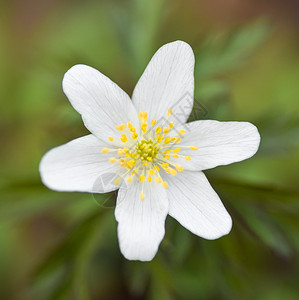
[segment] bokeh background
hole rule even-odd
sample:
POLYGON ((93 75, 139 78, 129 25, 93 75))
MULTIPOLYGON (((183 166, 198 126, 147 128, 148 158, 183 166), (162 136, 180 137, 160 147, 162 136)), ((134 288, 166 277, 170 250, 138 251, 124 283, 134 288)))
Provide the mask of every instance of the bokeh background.
POLYGON ((125 0, 79 1, 43 0, 5 1, 0 2, 0 190, 0 299, 14 300, 57 299, 166 299, 218 299, 299 300, 299 238, 299 183, 299 8, 297 0, 200 0, 125 0), (196 58, 195 81, 196 112, 190 118, 249 121, 258 126, 262 139, 259 152, 250 160, 210 170, 205 173, 232 216, 234 223, 231 234, 216 241, 207 241, 193 235, 168 216, 166 226, 166 235, 154 260, 148 263, 126 261, 121 255, 118 246, 113 208, 114 194, 94 196, 82 193, 59 193, 49 190, 41 184, 38 167, 42 155, 51 148, 88 133, 78 115, 62 92, 61 84, 64 73, 74 64, 83 63, 99 69, 130 94, 152 55, 161 45, 179 39, 188 42, 194 50, 196 58))

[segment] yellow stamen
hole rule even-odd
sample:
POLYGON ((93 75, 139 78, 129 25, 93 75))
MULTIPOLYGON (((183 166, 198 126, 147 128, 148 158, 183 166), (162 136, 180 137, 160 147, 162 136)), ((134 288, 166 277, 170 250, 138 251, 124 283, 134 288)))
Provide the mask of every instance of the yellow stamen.
POLYGON ((147 123, 142 123, 141 126, 141 130, 145 133, 147 130, 147 125, 148 127, 147 123))
POLYGON ((169 160, 167 159, 170 159, 170 155, 165 155, 164 154, 163 159, 169 160))
POLYGON ((184 157, 186 161, 190 161, 191 159, 191 157, 190 156, 186 156, 184 157))
POLYGON ((170 137, 166 137, 164 141, 164 144, 169 144, 171 140, 171 138, 170 137))
POLYGON ((159 166, 155 165, 154 168, 157 172, 158 171, 160 170, 159 166))
POLYGON ((165 127, 164 126, 163 131, 166 135, 167 132, 168 134, 170 129, 167 127, 165 127))
POLYGON ((151 175, 154 175, 155 174, 155 170, 151 169, 147 172, 151 175))
POLYGON ((160 176, 155 178, 155 182, 159 184, 160 183, 162 182, 162 178, 160 176))
POLYGON ((134 132, 132 135, 133 140, 134 139, 137 139, 138 138, 138 134, 134 132))
POLYGON ((102 148, 101 152, 103 153, 107 153, 111 150, 107 148, 106 148, 102 148))
POLYGON ((194 145, 192 145, 188 147, 192 150, 198 150, 198 147, 194 145))
POLYGON ((153 119, 151 122, 151 126, 154 126, 156 123, 157 122, 156 119, 153 119))
POLYGON ((131 182, 133 179, 131 176, 127 178, 127 182, 131 182))
POLYGON ((177 171, 174 169, 170 169, 170 173, 174 176, 177 175, 177 171))
POLYGON ((163 180, 162 185, 164 188, 168 188, 168 183, 164 181, 163 180))
POLYGON ((126 125, 124 124, 119 124, 121 125, 116 125, 115 128, 120 131, 123 131, 125 129, 126 125))
POLYGON ((119 185, 121 178, 119 177, 115 179, 114 184, 114 185, 118 186, 116 185, 119 185))
POLYGON ((170 122, 168 127, 170 128, 168 129, 172 129, 174 125, 174 122, 170 122))
POLYGON ((150 176, 147 177, 149 183, 150 182, 152 181, 152 177, 150 176))
POLYGON ((114 138, 110 136, 108 137, 109 141, 112 141, 110 142, 114 141, 114 138))
POLYGON ((167 154, 171 152, 171 150, 169 149, 166 150, 162 153, 167 154))
POLYGON ((156 129, 156 134, 160 134, 162 130, 162 129, 159 125, 156 129))
POLYGON ((112 157, 110 158, 109 159, 110 163, 114 163, 118 160, 116 158, 112 157))
POLYGON ((181 149, 182 148, 177 148, 173 150, 174 153, 178 153, 181 149))
POLYGON ((160 166, 163 168, 168 167, 170 165, 168 163, 164 163, 160 166))
POLYGON ((172 109, 169 109, 167 112, 167 118, 171 116, 173 112, 172 109))
POLYGON ((180 130, 179 130, 178 134, 181 135, 185 134, 187 132, 183 129, 182 129, 180 130))
POLYGON ((144 175, 140 175, 139 177, 139 181, 142 182, 146 181, 145 180, 145 176, 144 175))
POLYGON ((145 196, 143 192, 140 193, 140 198, 142 201, 145 200, 145 196))
POLYGON ((177 171, 182 172, 183 171, 183 167, 181 165, 177 164, 175 164, 175 169, 176 167, 177 171))
POLYGON ((123 143, 127 142, 127 136, 124 134, 122 134, 120 139, 123 143))
POLYGON ((176 154, 172 154, 172 157, 175 158, 179 158, 179 155, 176 154))

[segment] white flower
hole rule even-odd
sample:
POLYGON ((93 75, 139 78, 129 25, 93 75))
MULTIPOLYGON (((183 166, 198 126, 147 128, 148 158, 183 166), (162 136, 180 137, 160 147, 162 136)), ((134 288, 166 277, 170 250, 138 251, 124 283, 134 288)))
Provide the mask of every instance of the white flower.
POLYGON ((202 170, 213 168, 219 165, 225 165, 247 159, 256 153, 261 138, 255 126, 246 122, 221 122, 209 120, 199 121, 185 124, 192 109, 194 86, 194 56, 191 47, 181 40, 164 45, 156 52, 136 86, 131 100, 127 94, 108 78, 95 69, 85 65, 74 65, 65 75, 63 81, 63 89, 75 109, 81 114, 85 125, 91 134, 74 140, 64 145, 55 148, 46 153, 40 164, 40 172, 43 183, 51 189, 59 191, 74 191, 96 193, 108 192, 119 188, 115 212, 115 216, 118 223, 118 235, 121 251, 127 259, 146 261, 153 260, 165 232, 164 224, 167 214, 174 218, 194 234, 207 239, 216 239, 230 232, 232 224, 231 218, 218 196, 209 183, 202 170), (117 174, 111 183, 112 174, 117 174), (102 181, 110 183, 103 186, 102 181))

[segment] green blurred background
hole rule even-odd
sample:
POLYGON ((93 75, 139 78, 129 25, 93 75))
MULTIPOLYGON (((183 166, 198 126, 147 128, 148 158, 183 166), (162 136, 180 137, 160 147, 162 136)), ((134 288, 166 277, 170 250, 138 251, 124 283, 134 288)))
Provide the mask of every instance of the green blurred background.
POLYGON ((298 185, 299 153, 299 1, 253 0, 173 0, 122 0, 102 1, 15 0, 0 2, 0 132, 1 136, 0 159, 0 299, 76 299, 230 299, 299 300, 298 268, 299 238, 299 190, 298 185), (61 82, 64 74, 73 64, 84 63, 97 68, 130 94, 152 55, 161 45, 178 39, 184 40, 192 46, 196 56, 195 87, 196 108, 204 107, 208 113, 198 110, 191 118, 250 121, 259 127, 262 139, 260 149, 256 156, 247 161, 206 171, 208 178, 232 216, 234 223, 231 234, 216 241, 207 241, 193 235, 168 216, 166 226, 166 234, 156 258, 151 263, 129 262, 119 252, 113 208, 104 201, 110 196, 110 202, 116 198, 114 194, 94 196, 82 193, 59 193, 49 190, 41 184, 37 167, 42 155, 51 148, 87 133, 78 113, 73 109, 62 91, 61 82))

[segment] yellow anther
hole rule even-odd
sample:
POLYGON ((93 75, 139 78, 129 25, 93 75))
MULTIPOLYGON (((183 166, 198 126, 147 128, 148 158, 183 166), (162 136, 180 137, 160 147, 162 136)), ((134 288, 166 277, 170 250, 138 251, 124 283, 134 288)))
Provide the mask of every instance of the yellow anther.
POLYGON ((170 137, 166 137, 164 141, 164 144, 169 144, 171 140, 171 138, 170 137))
POLYGON ((150 176, 147 177, 148 182, 151 182, 152 181, 152 177, 150 176))
POLYGON ((154 126, 156 123, 157 122, 156 119, 153 119, 151 122, 151 126, 154 126))
POLYGON ((171 150, 169 149, 166 150, 162 153, 167 154, 171 152, 171 150))
POLYGON ((112 157, 110 158, 109 159, 110 163, 114 163, 118 160, 116 158, 112 157))
POLYGON ((139 119, 143 118, 143 113, 145 112, 141 111, 138 113, 138 117, 139 119))
POLYGON ((143 162, 142 165, 144 166, 148 166, 149 163, 147 162, 143 162))
POLYGON ((133 140, 134 139, 137 139, 138 137, 138 135, 135 131, 132 135, 133 140))
POLYGON ((131 122, 129 122, 128 121, 127 126, 129 129, 133 128, 133 126, 131 122))
POLYGON ((148 116, 147 112, 143 112, 143 117, 145 121, 147 120, 148 116))
POLYGON ((169 133, 170 129, 168 127, 164 127, 163 130, 163 132, 166 133, 164 134, 169 133))
POLYGON ((147 125, 148 127, 147 123, 142 123, 141 126, 141 130, 145 133, 147 130, 147 125))
POLYGON ((167 159, 170 159, 170 155, 165 155, 164 154, 163 159, 169 160, 167 159))
POLYGON ((178 153, 181 149, 182 148, 177 148, 171 151, 175 152, 173 153, 178 153))
POLYGON ((159 176, 155 178, 155 182, 159 184, 160 183, 162 182, 162 178, 159 176))
POLYGON ((123 155, 125 152, 124 153, 123 149, 120 149, 117 151, 118 155, 123 155))
POLYGON ((144 175, 140 175, 139 177, 139 181, 142 182, 146 181, 145 180, 145 176, 144 175))
POLYGON ((160 166, 163 168, 168 167, 170 165, 168 163, 164 163, 160 166))
POLYGON ((181 142, 181 138, 179 137, 175 138, 175 142, 174 140, 175 143, 180 143, 181 142))
POLYGON ((180 135, 184 135, 186 132, 186 130, 182 129, 178 131, 179 136, 180 135))
POLYGON ((153 161, 152 157, 147 157, 147 160, 151 162, 153 161))
POLYGON ((190 161, 191 159, 191 157, 189 156, 184 156, 184 157, 186 161, 190 161))
POLYGON ((183 171, 183 167, 181 165, 177 164, 175 164, 175 169, 176 167, 177 171, 182 172, 183 171))
POLYGON ((119 185, 121 178, 119 177, 115 179, 114 184, 114 185, 118 186, 116 185, 119 185))
POLYGON ((131 174, 132 176, 137 173, 138 173, 138 169, 134 169, 136 170, 133 170, 131 174))
POLYGON ((168 167, 164 169, 167 173, 171 173, 171 168, 168 167))
POLYGON ((169 109, 167 112, 167 117, 170 117, 171 116, 173 112, 172 109, 169 109))
POLYGON ((160 134, 162 130, 162 129, 159 125, 156 129, 156 134, 160 134))
POLYGON ((136 161, 134 160, 129 160, 128 162, 127 160, 127 165, 131 168, 136 165, 136 161))
POLYGON ((169 126, 169 129, 173 128, 174 124, 174 122, 170 122, 168 128, 169 126))
POLYGON ((151 175, 154 175, 155 174, 155 170, 151 169, 147 172, 151 175))
POLYGON ((109 141, 112 141, 110 142, 114 141, 114 138, 110 136, 108 137, 109 141))
POLYGON ((133 179, 131 176, 127 178, 127 182, 131 182, 133 179))
POLYGON ((122 134, 120 139, 123 143, 127 142, 127 136, 124 134, 122 134))
POLYGON ((179 158, 179 155, 175 154, 172 154, 172 157, 177 158, 179 158))
POLYGON ((131 127, 130 130, 132 133, 136 132, 136 131, 135 127, 131 127))
POLYGON ((119 124, 121 125, 116 125, 115 128, 120 131, 123 131, 125 129, 126 125, 124 124, 119 124))
POLYGON ((145 200, 145 196, 143 192, 140 193, 140 198, 142 201, 145 200))
POLYGON ((176 170, 171 168, 170 171, 170 172, 173 176, 177 175, 177 171, 176 170))
POLYGON ((155 165, 154 168, 157 172, 158 171, 160 170, 159 166, 155 165))
POLYGON ((168 183, 164 181, 163 180, 162 185, 164 188, 168 188, 168 183))
POLYGON ((192 150, 198 150, 198 147, 194 145, 192 145, 188 147, 192 150))
POLYGON ((107 148, 106 148, 102 148, 101 152, 103 153, 107 153, 111 150, 107 148))

